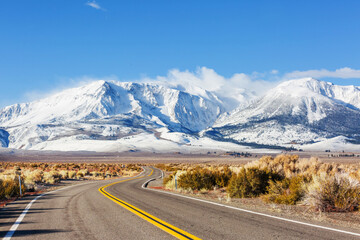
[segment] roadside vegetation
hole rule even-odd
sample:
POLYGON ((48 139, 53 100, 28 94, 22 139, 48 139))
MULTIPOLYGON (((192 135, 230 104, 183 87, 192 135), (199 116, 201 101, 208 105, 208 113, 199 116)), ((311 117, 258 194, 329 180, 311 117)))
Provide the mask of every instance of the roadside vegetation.
POLYGON ((219 165, 215 166, 207 165, 199 165, 195 166, 187 165, 171 165, 157 166, 170 173, 164 179, 164 188, 172 190, 177 189, 181 191, 190 192, 197 192, 204 193, 211 190, 218 189, 227 193, 227 198, 258 198, 267 203, 294 205, 305 205, 318 211, 327 212, 341 212, 358 211, 360 202, 360 164, 350 164, 322 163, 317 158, 301 159, 296 155, 279 155, 275 157, 265 156, 257 160, 241 166, 237 166, 219 165))
POLYGON ((73 163, 22 163, 0 162, 0 200, 5 200, 20 196, 19 176, 20 176, 22 185, 22 192, 35 192, 44 189, 44 187, 53 185, 63 180, 73 179, 74 180, 98 180, 118 177, 123 176, 131 176, 141 171, 142 170, 140 166, 133 164, 117 164, 95 163, 83 163, 79 164, 73 163))

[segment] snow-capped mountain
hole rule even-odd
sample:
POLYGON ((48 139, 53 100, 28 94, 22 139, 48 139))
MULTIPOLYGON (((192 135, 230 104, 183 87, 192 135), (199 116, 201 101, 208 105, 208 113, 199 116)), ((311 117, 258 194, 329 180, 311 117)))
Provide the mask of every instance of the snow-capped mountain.
MULTIPOLYGON (((203 149, 222 150, 251 151, 249 145, 257 147, 292 146, 307 144, 307 149, 313 149, 309 144, 323 148, 329 145, 339 147, 350 142, 360 144, 360 88, 353 86, 338 86, 330 83, 308 78, 283 82, 269 91, 262 97, 254 100, 254 94, 239 88, 239 97, 227 96, 231 99, 237 99, 236 103, 220 97, 213 93, 197 87, 175 85, 163 83, 130 83, 111 81, 96 81, 81 87, 69 89, 37 101, 9 106, 0 110, 0 147, 41 150, 65 150, 118 151, 138 150, 167 152, 172 151, 194 152, 203 149)), ((352 144, 349 149, 358 146, 352 144)))
POLYGON ((244 109, 236 109, 229 114, 221 116, 216 122, 213 127, 204 134, 210 136, 214 136, 218 139, 231 139, 239 142, 243 142, 270 145, 283 145, 289 143, 311 143, 334 137, 341 136, 359 139, 360 133, 360 88, 353 86, 338 86, 331 83, 320 81, 310 78, 305 78, 283 82, 276 87, 267 92, 264 96, 244 109))
POLYGON ((131 135, 152 131, 157 128, 166 127, 170 130, 187 133, 197 132, 211 126, 224 109, 220 100, 210 92, 204 92, 203 96, 196 96, 189 93, 157 84, 145 83, 132 83, 97 81, 82 87, 66 90, 50 97, 30 103, 18 104, 6 107, 0 111, 0 126, 10 134, 9 141, 9 147, 28 149, 42 142, 56 140, 60 138, 74 136, 78 139, 101 139, 112 140, 131 135))
POLYGON ((208 92, 206 98, 188 94, 189 93, 153 84, 128 83, 114 82, 98 81, 82 87, 67 90, 50 97, 30 103, 12 105, 3 109, 0 113, 0 122, 1 126, 13 126, 25 124, 36 124, 43 123, 84 121, 125 114, 133 114, 159 123, 187 129, 191 131, 198 131, 211 125, 216 120, 217 116, 224 111, 220 102, 215 96, 208 92))

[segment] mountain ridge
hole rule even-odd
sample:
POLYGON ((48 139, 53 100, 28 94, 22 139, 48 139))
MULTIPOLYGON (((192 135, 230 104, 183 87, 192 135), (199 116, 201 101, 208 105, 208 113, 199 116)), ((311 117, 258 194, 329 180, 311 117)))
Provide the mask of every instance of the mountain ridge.
POLYGON ((356 87, 343 86, 339 86, 310 78, 292 80, 284 82, 269 91, 261 98, 246 108, 238 111, 236 110, 226 118, 219 118, 212 128, 208 132, 216 132, 226 138, 231 138, 241 142, 249 142, 265 144, 284 145, 291 142, 308 143, 342 135, 348 137, 354 137, 358 138, 360 131, 360 112, 357 107, 360 102, 360 89, 356 87), (349 96, 349 89, 353 91, 349 96), (348 94, 340 94, 344 92, 348 94))
MULTIPOLYGON (((198 144, 199 148, 204 144, 218 144, 223 150, 227 147, 217 141, 231 142, 256 147, 300 147, 304 144, 311 144, 334 138, 360 143, 360 87, 352 86, 341 86, 311 78, 304 78, 282 82, 255 100, 252 94, 247 94, 246 90, 239 90, 243 95, 243 102, 231 107, 216 94, 197 87, 175 85, 163 83, 142 83, 107 81, 101 80, 75 88, 68 89, 43 99, 28 103, 16 104, 0 109, 0 143, 2 147, 25 149, 48 149, 49 147, 62 150, 69 148, 69 143, 84 145, 84 143, 95 144, 102 141, 110 143, 119 142, 112 151, 120 151, 120 143, 127 146, 125 149, 143 149, 140 145, 149 140, 155 145, 161 140, 161 144, 170 144, 172 149, 194 146, 198 144)), ((152 149, 151 144, 146 143, 146 149, 152 149)))
POLYGON ((28 103, 11 105, 0 110, 0 126, 10 132, 9 145, 16 148, 30 148, 41 142, 68 136, 77 135, 79 139, 102 139, 111 136, 115 139, 119 137, 147 132, 160 127, 166 127, 172 131, 188 133, 198 132, 212 125, 220 114, 224 112, 224 108, 219 100, 209 94, 207 99, 161 85, 149 83, 133 83, 98 81, 76 88, 68 89, 44 99, 28 103))

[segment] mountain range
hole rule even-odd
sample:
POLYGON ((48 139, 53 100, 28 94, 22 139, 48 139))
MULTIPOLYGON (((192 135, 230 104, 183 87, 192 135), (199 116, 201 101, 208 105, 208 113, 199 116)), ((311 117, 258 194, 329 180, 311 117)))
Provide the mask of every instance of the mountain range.
POLYGON ((200 89, 181 87, 163 83, 138 83, 107 81, 96 81, 80 87, 68 89, 43 99, 27 103, 11 105, 0 110, 0 143, 2 147, 21 149, 49 150, 128 151, 151 151, 158 152, 179 151, 184 152, 218 150, 226 151, 230 150, 249 151, 254 149, 299 148, 324 150, 328 148, 349 149, 360 149, 360 95, 360 87, 352 86, 341 86, 310 78, 284 81, 261 96, 255 98, 243 88, 244 95, 235 99, 245 99, 229 106, 229 102, 215 93, 200 89))

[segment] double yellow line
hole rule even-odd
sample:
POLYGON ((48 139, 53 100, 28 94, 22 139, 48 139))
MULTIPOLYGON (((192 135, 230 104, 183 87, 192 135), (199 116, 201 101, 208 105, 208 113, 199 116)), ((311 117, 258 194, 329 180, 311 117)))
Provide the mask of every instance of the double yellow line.
MULTIPOLYGON (((106 185, 100 188, 99 189, 99 190, 103 195, 112 200, 121 206, 140 217, 149 222, 168 233, 179 239, 195 239, 197 240, 201 238, 199 238, 176 227, 150 214, 124 201, 112 195, 106 191, 104 189, 112 185, 124 182, 141 178, 146 177, 144 176, 140 176, 142 177, 137 177, 120 181, 106 185)), ((151 176, 153 173, 153 168, 151 172, 148 176, 151 176)))

